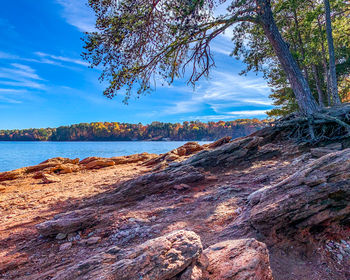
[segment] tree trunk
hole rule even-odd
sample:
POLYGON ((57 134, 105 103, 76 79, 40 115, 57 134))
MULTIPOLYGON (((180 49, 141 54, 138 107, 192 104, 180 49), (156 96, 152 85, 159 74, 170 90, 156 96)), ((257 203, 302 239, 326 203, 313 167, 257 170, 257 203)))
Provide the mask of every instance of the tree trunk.
POLYGON ((305 115, 311 115, 319 111, 319 107, 311 92, 310 88, 301 71, 291 53, 286 43, 283 39, 278 29, 274 20, 271 8, 270 1, 256 0, 257 3, 259 19, 265 34, 269 40, 279 60, 284 71, 285 71, 294 93, 301 113, 305 115))
POLYGON ((325 9, 326 21, 326 29, 328 45, 329 55, 329 65, 330 77, 331 87, 332 99, 333 105, 337 105, 341 104, 341 103, 338 92, 337 79, 336 74, 335 59, 335 55, 333 39, 332 32, 331 18, 330 11, 330 5, 329 0, 324 0, 325 9))
POLYGON ((318 99, 320 107, 325 107, 324 99, 323 97, 323 93, 321 88, 321 84, 320 82, 318 73, 317 68, 315 64, 312 64, 312 69, 315 81, 316 87, 318 94, 318 99))
POLYGON ((294 7, 293 12, 295 25, 298 39, 300 47, 302 58, 303 60, 302 64, 305 75, 305 78, 308 83, 310 82, 309 77, 308 70, 305 64, 305 60, 306 58, 304 46, 301 35, 299 27, 299 23, 298 18, 297 11, 294 7))
POLYGON ((327 92, 327 98, 328 106, 331 106, 331 95, 330 80, 328 68, 327 63, 326 53, 324 43, 324 39, 322 31, 322 26, 319 17, 317 17, 318 27, 320 35, 321 43, 320 41, 321 45, 322 53, 321 51, 323 65, 324 71, 324 78, 326 82, 327 92))

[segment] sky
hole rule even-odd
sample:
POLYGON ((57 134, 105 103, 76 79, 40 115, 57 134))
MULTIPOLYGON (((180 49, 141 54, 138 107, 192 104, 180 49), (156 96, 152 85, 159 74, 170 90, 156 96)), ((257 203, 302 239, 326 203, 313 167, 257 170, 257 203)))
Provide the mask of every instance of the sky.
POLYGON ((239 76, 239 72, 245 67, 242 63, 229 56, 232 49, 230 34, 226 33, 218 38, 212 46, 217 66, 212 71, 209 79, 202 79, 194 89, 186 84, 186 79, 180 79, 170 86, 157 85, 150 94, 137 98, 131 98, 128 105, 122 104, 123 96, 118 96, 112 100, 102 95, 106 85, 99 82, 100 69, 89 69, 87 62, 82 60, 83 43, 81 39, 86 31, 93 31, 95 18, 90 8, 86 6, 86 0, 17 0, 15 1, 3 1, 0 16, 0 129, 16 129, 50 127, 86 122, 123 122, 148 124, 154 121, 171 122, 179 122, 195 120, 207 121, 230 120, 241 118, 266 118, 265 112, 273 107, 269 98, 270 90, 263 78, 253 73, 246 76, 239 76))

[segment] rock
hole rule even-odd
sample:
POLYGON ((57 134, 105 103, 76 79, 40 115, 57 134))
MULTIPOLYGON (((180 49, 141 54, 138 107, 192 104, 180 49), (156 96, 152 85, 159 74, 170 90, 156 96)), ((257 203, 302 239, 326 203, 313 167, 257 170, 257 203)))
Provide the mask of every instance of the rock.
POLYGON ((196 142, 189 142, 174 150, 173 153, 178 155, 179 156, 185 156, 193 154, 200 151, 204 150, 204 148, 196 142))
MULTIPOLYGON (((38 165, 26 167, 26 173, 31 173, 40 171, 53 168, 57 166, 64 165, 75 166, 75 168, 78 168, 77 164, 79 163, 79 159, 73 159, 57 157, 58 158, 55 158, 49 159, 43 162, 38 165)), ((49 172, 53 172, 52 170, 49 172)))
POLYGON ((103 158, 100 157, 88 157, 84 159, 79 162, 79 164, 85 165, 93 161, 99 160, 103 158))
POLYGON ((5 172, 0 173, 0 182, 2 181, 13 180, 18 178, 24 175, 26 171, 26 168, 21 168, 16 170, 5 172))
POLYGON ((164 158, 167 162, 171 162, 176 160, 179 159, 179 156, 174 154, 170 154, 168 155, 164 158))
POLYGON ((180 230, 158 238, 152 239, 127 251, 120 250, 117 246, 109 249, 104 253, 99 254, 92 257, 56 274, 52 279, 55 280, 65 280, 76 279, 80 277, 83 279, 107 279, 130 280, 161 280, 170 279, 183 271, 199 258, 202 252, 202 245, 199 236, 190 231, 180 230))
POLYGON ((157 280, 170 279, 188 267, 195 260, 199 257, 202 252, 202 245, 199 237, 193 232, 180 230, 158 238, 150 240, 138 246, 130 251, 124 258, 113 265, 113 274, 118 275, 120 280, 137 280, 141 279, 148 280, 157 280))
POLYGON ((313 157, 319 158, 335 151, 330 149, 324 148, 313 148, 309 150, 311 151, 310 152, 313 157))
POLYGON ((164 192, 171 189, 175 185, 196 183, 204 179, 205 177, 199 170, 191 166, 186 165, 173 169, 169 168, 163 171, 153 173, 144 175, 121 184, 116 186, 117 190, 115 194, 111 194, 107 197, 103 198, 100 203, 117 203, 136 201, 141 200, 147 196, 164 192))
POLYGON ((331 223, 344 221, 350 217, 350 205, 349 201, 350 193, 350 149, 341 151, 329 154, 307 165, 283 181, 275 185, 261 189, 251 194, 248 198, 251 207, 249 220, 256 229, 265 235, 272 235, 278 232, 284 232, 292 235, 296 230, 314 229, 321 230, 331 223))
POLYGON ((331 153, 342 150, 342 144, 340 143, 333 143, 328 145, 324 147, 322 147, 314 148, 310 149, 310 152, 313 157, 319 158, 328 154, 331 153))
POLYGON ((193 262, 191 266, 189 266, 182 274, 181 272, 180 280, 203 280, 205 271, 207 268, 209 264, 209 261, 206 255, 205 254, 201 254, 196 261, 193 262))
POLYGON ((99 241, 100 243, 101 238, 99 237, 90 237, 90 238, 86 240, 86 244, 90 245, 97 244, 99 241))
POLYGON ((48 174, 44 174, 46 173, 42 174, 42 177, 43 183, 48 184, 52 183, 61 182, 61 179, 60 179, 56 176, 48 174))
POLYGON ((186 190, 191 188, 189 185, 185 184, 178 184, 179 185, 175 185, 173 188, 176 190, 180 190, 180 191, 182 190, 186 190))
POLYGON ((41 163, 40 164, 40 165, 43 164, 51 163, 56 164, 78 164, 80 159, 79 158, 73 159, 58 157, 54 158, 52 158, 45 161, 41 163))
POLYGON ((60 233, 67 234, 75 232, 84 229, 93 225, 97 222, 96 211, 93 209, 85 208, 87 209, 78 210, 56 215, 54 219, 44 222, 40 224, 36 225, 36 227, 39 233, 44 236, 54 236, 60 233))
POLYGON ((156 157, 158 157, 158 155, 157 154, 141 153, 142 154, 128 155, 130 156, 113 157, 110 159, 114 161, 116 165, 121 164, 129 164, 133 163, 144 162, 156 157))
POLYGON ((115 164, 116 163, 112 160, 108 159, 98 159, 100 160, 96 160, 92 161, 85 165, 86 169, 98 169, 106 167, 114 166, 115 164))
POLYGON ((339 151, 343 149, 341 148, 343 148, 341 143, 331 143, 333 144, 326 145, 325 148, 335 151, 339 151))
POLYGON ((59 251, 64 251, 70 249, 72 247, 72 243, 70 242, 66 243, 64 243, 60 246, 59 251))
POLYGON ((209 149, 213 149, 221 146, 228 143, 232 140, 232 137, 228 136, 227 136, 207 145, 207 146, 209 149))
POLYGON ((181 157, 188 156, 198 152, 204 149, 204 147, 200 145, 196 142, 188 142, 182 146, 169 152, 156 157, 144 162, 144 165, 148 166, 152 166, 156 165, 155 170, 158 170, 162 168, 167 168, 168 164, 174 161, 181 159, 181 157))
POLYGON ((208 275, 208 279, 213 280, 269 280, 273 280, 272 273, 270 268, 268 251, 265 244, 257 241, 254 239, 243 239, 239 240, 231 240, 222 242, 209 247, 203 253, 209 258, 209 265, 207 269, 208 275))
POLYGON ((63 233, 59 233, 56 235, 56 239, 58 240, 62 240, 66 238, 67 236, 67 234, 63 233))
POLYGON ((280 151, 277 149, 260 149, 260 143, 264 140, 260 137, 246 137, 237 139, 232 142, 226 144, 213 150, 205 150, 198 153, 187 160, 182 164, 188 164, 197 167, 202 167, 208 169, 217 167, 221 168, 239 166, 237 165, 246 164, 250 161, 261 159, 267 159, 271 158, 280 154, 280 151))
POLYGON ((78 165, 68 164, 60 164, 53 167, 50 170, 51 173, 62 174, 68 174, 70 173, 79 171, 80 169, 78 165))

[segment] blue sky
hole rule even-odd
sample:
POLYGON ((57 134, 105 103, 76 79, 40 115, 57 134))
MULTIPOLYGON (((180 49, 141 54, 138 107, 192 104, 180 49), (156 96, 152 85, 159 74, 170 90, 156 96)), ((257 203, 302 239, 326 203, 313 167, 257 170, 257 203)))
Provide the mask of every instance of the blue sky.
POLYGON ((98 82, 99 70, 88 68, 88 64, 81 59, 83 31, 91 31, 94 27, 94 16, 83 0, 18 0, 14 1, 3 1, 0 16, 0 129, 43 127, 54 127, 83 122, 112 121, 136 123, 141 122, 145 124, 153 121, 178 122, 189 120, 215 121, 220 120, 233 120, 239 118, 264 118, 266 110, 271 109, 270 90, 263 79, 253 74, 244 77, 237 75, 243 67, 242 63, 229 56, 232 46, 228 34, 221 36, 212 46, 216 60, 216 68, 212 71, 210 80, 200 80, 195 91, 182 80, 178 80, 171 86, 161 87, 160 85, 149 95, 131 99, 128 106, 122 103, 123 95, 111 100, 103 96, 104 85, 98 82))

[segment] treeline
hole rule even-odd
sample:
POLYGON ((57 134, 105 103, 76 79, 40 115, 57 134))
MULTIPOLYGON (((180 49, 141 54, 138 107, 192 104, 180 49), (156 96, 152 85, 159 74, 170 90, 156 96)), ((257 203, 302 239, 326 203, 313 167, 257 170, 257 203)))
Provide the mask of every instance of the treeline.
POLYGON ((171 123, 153 122, 148 125, 113 122, 100 122, 75 124, 70 126, 63 126, 56 128, 48 128, 16 130, 0 130, 0 141, 119 141, 142 140, 149 140, 156 141, 163 140, 182 141, 216 140, 226 136, 231 136, 235 138, 247 135, 265 126, 267 121, 261 121, 257 119, 239 119, 241 120, 212 122, 204 123, 199 121, 195 121, 179 123, 171 123))

